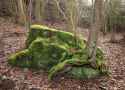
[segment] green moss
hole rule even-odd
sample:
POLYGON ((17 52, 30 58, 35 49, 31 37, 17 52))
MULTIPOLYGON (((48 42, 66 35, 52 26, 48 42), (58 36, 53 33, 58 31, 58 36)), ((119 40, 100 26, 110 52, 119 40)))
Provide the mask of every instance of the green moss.
POLYGON ((91 62, 89 62, 88 57, 88 52, 86 48, 85 47, 86 45, 85 40, 81 39, 80 37, 76 37, 71 33, 59 30, 54 29, 39 25, 32 25, 31 28, 30 32, 29 30, 29 35, 27 41, 27 49, 24 50, 17 53, 13 55, 9 58, 9 63, 14 66, 25 67, 37 69, 41 69, 45 70, 49 72, 49 79, 50 79, 57 74, 59 73, 57 72, 64 70, 66 66, 71 66, 71 70, 68 71, 68 74, 73 77, 76 78, 91 78, 91 77, 99 75, 104 70, 102 67, 104 64, 103 52, 99 48, 97 49, 96 60, 97 68, 93 69, 91 66, 91 62), (89 65, 89 67, 86 67, 86 65, 89 65))
POLYGON ((45 38, 49 38, 54 39, 53 41, 57 40, 63 43, 67 44, 71 47, 76 47, 77 46, 79 48, 80 47, 81 48, 85 47, 84 40, 77 38, 78 44, 79 45, 76 45, 76 38, 75 37, 72 33, 63 31, 50 28, 46 27, 47 26, 36 25, 32 25, 31 28, 30 32, 29 30, 29 35, 27 41, 27 47, 31 44, 33 40, 34 40, 38 37, 41 37, 45 39, 45 38))
POLYGON ((29 48, 30 53, 31 52, 33 59, 33 61, 32 66, 35 67, 39 68, 50 69, 52 66, 57 64, 62 57, 64 52, 65 54, 67 51, 67 49, 63 46, 58 44, 52 43, 49 42, 49 39, 47 39, 37 38, 37 39, 33 41, 29 48))
POLYGON ((11 57, 9 59, 9 63, 14 66, 25 67, 30 67, 32 61, 31 60, 32 56, 30 56, 30 53, 28 49, 24 50, 15 54, 11 55, 11 57))
POLYGON ((92 68, 90 67, 81 67, 83 68, 79 67, 74 67, 70 70, 71 71, 67 73, 71 76, 71 77, 79 79, 83 79, 87 78, 87 79, 96 77, 100 75, 100 71, 92 68))

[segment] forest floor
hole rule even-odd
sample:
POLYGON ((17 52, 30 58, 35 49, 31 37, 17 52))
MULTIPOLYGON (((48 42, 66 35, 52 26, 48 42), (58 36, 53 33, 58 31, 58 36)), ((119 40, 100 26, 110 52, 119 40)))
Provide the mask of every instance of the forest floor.
MULTIPOLYGON (((107 64, 111 72, 112 73, 108 76, 105 76, 94 79, 78 80, 69 78, 65 76, 57 76, 53 81, 49 81, 47 77, 47 73, 40 71, 36 71, 27 69, 23 69, 16 67, 12 67, 7 63, 7 59, 11 54, 16 52, 24 48, 25 46, 26 35, 26 31, 24 27, 17 25, 11 22, 11 19, 10 21, 8 17, 7 19, 0 18, 0 37, 2 37, 2 39, 0 41, 0 76, 5 79, 3 80, 0 79, 0 90, 10 90, 14 87, 15 88, 11 90, 125 90, 125 43, 121 41, 122 42, 116 43, 111 43, 107 42, 108 38, 108 36, 102 37, 101 35, 100 40, 100 46, 103 50, 104 51, 107 64)), ((83 36, 87 37, 87 30, 80 29, 80 33, 84 35, 83 36)))

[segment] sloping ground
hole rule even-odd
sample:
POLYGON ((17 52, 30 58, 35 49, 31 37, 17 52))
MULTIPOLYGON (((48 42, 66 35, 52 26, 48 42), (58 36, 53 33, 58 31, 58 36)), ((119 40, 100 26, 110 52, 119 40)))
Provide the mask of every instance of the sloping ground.
MULTIPOLYGON (((103 50, 104 50, 106 61, 107 59, 107 63, 111 71, 111 73, 109 77, 101 77, 97 79, 85 80, 78 80, 72 79, 66 76, 58 76, 52 81, 48 81, 47 73, 43 73, 42 71, 36 72, 32 70, 27 69, 15 68, 14 66, 14 68, 7 64, 7 59, 9 55, 23 48, 24 46, 25 41, 26 37, 26 33, 25 28, 22 27, 11 23, 11 21, 0 18, 0 32, 1 34, 4 29, 4 34, 0 49, 1 50, 2 50, 0 54, 0 76, 4 77, 2 78, 6 78, 6 77, 13 81, 15 84, 15 85, 8 86, 10 88, 8 90, 10 89, 11 86, 13 87, 15 86, 15 90, 24 90, 33 90, 29 88, 35 87, 36 88, 41 88, 39 89, 32 89, 35 90, 124 90, 125 86, 125 47, 125 43, 119 43, 115 44, 109 43, 102 43, 102 41, 100 45, 103 50)), ((0 81, 0 90, 5 90, 2 88, 6 87, 6 89, 9 82, 5 82, 4 80, 2 84, 0 81)))

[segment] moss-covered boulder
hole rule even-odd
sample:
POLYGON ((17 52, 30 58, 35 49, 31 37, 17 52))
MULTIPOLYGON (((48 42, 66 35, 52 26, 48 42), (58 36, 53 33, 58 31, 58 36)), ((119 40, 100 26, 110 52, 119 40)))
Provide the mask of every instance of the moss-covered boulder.
POLYGON ((54 29, 39 25, 32 25, 31 28, 30 32, 29 30, 29 35, 26 44, 26 49, 10 56, 9 60, 8 60, 11 65, 20 67, 27 68, 42 69, 48 71, 49 75, 49 79, 50 79, 56 74, 61 71, 65 71, 65 73, 72 77, 77 78, 89 78, 97 76, 103 73, 104 72, 104 68, 102 67, 105 63, 103 56, 103 52, 98 48, 97 50, 96 61, 96 68, 94 68, 91 66, 91 62, 89 60, 87 50, 85 47, 86 45, 85 40, 81 39, 80 37, 76 37, 71 33, 59 30, 54 29), (66 69, 69 68, 70 66, 70 69, 66 69))

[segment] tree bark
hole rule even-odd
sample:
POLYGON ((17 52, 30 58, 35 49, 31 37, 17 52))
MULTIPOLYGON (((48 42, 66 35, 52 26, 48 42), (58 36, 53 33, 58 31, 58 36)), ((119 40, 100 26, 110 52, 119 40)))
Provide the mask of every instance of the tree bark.
POLYGON ((41 1, 39 0, 35 0, 35 14, 34 12, 35 16, 35 21, 37 22, 41 22, 41 15, 40 10, 41 12, 41 6, 40 8, 41 4, 41 1))
POLYGON ((94 18, 93 16, 93 22, 91 27, 91 31, 90 29, 89 34, 87 46, 88 51, 90 60, 94 66, 95 68, 96 58, 96 52, 98 39, 99 31, 101 30, 102 22, 102 12, 103 4, 103 0, 95 0, 94 7, 94 14, 93 12, 94 16, 93 14, 94 18))
POLYGON ((19 23, 24 24, 26 24, 26 14, 25 13, 23 0, 19 0, 17 1, 18 7, 18 14, 19 18, 18 16, 19 20, 18 18, 19 23))

